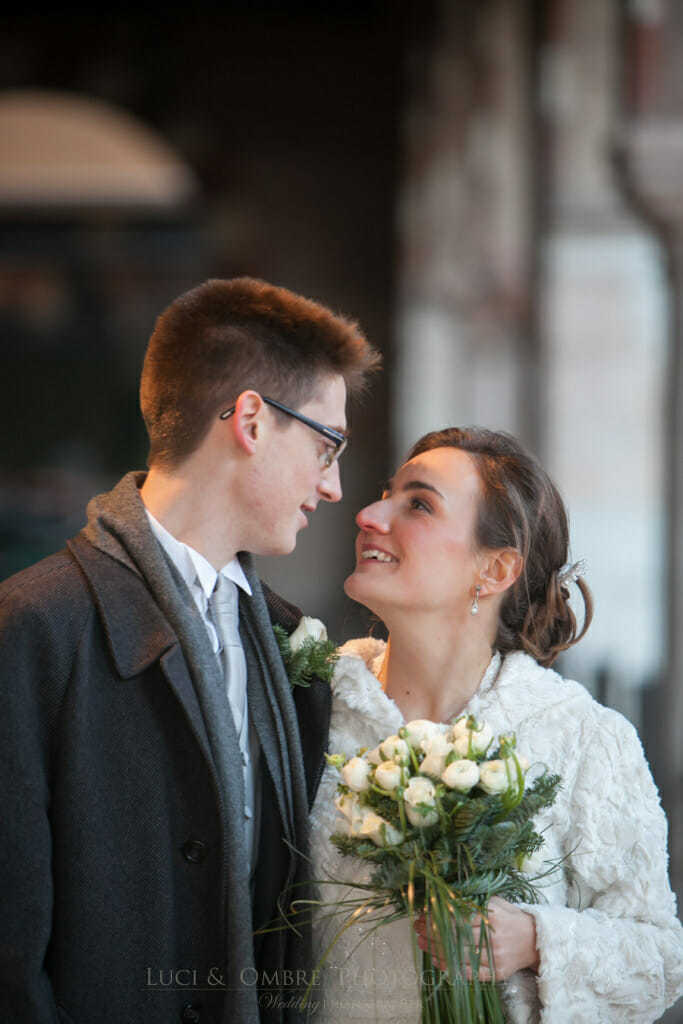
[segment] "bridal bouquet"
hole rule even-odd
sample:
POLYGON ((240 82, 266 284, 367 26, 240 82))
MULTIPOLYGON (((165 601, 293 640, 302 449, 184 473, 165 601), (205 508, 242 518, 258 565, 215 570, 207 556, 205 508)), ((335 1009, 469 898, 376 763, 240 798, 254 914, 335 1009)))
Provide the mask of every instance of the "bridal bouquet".
MULTIPOLYGON (((363 750, 349 759, 337 754, 329 758, 342 775, 335 802, 340 815, 340 828, 330 839, 343 854, 371 863, 373 869, 369 885, 346 881, 361 894, 323 907, 343 915, 343 922, 323 956, 323 963, 340 935, 359 920, 372 921, 378 926, 404 916, 413 921, 423 914, 430 927, 445 971, 434 966, 431 955, 422 953, 421 990, 423 1024, 502 1024, 504 1017, 499 989, 494 982, 480 982, 477 974, 484 950, 491 963, 487 907, 493 894, 512 902, 538 903, 538 894, 525 867, 544 842, 533 826, 535 813, 552 804, 561 778, 544 771, 530 787, 525 781, 529 763, 516 749, 515 735, 500 735, 496 743, 489 726, 464 715, 448 727, 425 720, 412 721, 370 751, 363 750), (472 927, 473 915, 481 916, 481 927, 472 927)), ((419 955, 413 929, 417 965, 419 955)))

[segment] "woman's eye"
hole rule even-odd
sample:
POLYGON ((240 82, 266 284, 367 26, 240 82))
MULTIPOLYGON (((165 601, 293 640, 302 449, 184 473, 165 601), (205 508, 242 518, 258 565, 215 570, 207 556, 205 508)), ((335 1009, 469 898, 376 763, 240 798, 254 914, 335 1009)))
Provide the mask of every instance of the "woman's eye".
POLYGON ((432 510, 430 505, 426 502, 419 498, 415 497, 411 497, 409 502, 410 508, 415 510, 429 512, 430 514, 432 510))

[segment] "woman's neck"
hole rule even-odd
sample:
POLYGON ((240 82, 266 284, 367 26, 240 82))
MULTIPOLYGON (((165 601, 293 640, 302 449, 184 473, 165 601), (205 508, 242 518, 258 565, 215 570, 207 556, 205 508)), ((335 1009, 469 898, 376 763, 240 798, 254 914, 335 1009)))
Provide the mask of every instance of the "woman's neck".
POLYGON ((492 645, 485 632, 469 622, 467 628, 421 629, 413 622, 405 628, 392 628, 381 673, 381 679, 386 692, 396 703, 406 720, 424 718, 434 721, 447 721, 460 713, 477 690, 492 656, 492 645))

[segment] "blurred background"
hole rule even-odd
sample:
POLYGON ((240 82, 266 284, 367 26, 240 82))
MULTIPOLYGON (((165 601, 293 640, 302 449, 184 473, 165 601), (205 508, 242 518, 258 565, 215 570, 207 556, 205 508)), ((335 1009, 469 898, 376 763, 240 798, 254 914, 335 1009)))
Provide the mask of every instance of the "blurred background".
MULTIPOLYGON (((344 502, 320 508, 291 558, 262 562, 263 575, 290 599, 324 620, 339 641, 369 629, 369 620, 341 591, 353 563, 354 513, 374 497, 413 441, 426 430, 471 422, 515 432, 541 456, 568 501, 575 557, 587 559, 597 614, 587 638, 559 667, 630 718, 640 731, 671 823, 672 876, 680 898, 683 891, 683 538, 679 527, 683 517, 683 4, 674 0, 434 0, 398 3, 348 1, 341 5, 299 2, 222 4, 219 11, 126 10, 115 15, 68 12, 3 16, 0 59, 0 578, 55 550, 83 524, 86 500, 146 461, 146 442, 136 396, 145 345, 157 315, 179 293, 209 277, 257 276, 294 289, 356 319, 385 356, 385 371, 364 403, 351 411, 353 444, 343 463, 344 502)), ((665 1020, 683 1021, 681 1007, 665 1020)))

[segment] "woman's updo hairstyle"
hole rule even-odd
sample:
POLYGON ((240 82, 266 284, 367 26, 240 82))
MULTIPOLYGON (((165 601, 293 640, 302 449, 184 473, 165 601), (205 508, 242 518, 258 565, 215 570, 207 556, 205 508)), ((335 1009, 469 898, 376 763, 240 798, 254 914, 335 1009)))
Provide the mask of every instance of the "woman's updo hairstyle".
POLYGON ((515 583, 505 594, 501 607, 496 647, 502 654, 522 649, 544 666, 550 666, 558 655, 581 639, 589 627, 593 612, 590 590, 581 577, 576 581, 582 595, 585 610, 583 626, 578 636, 576 618, 569 604, 569 587, 558 578, 568 559, 568 522, 564 504, 555 486, 537 459, 510 434, 474 427, 446 429, 425 434, 411 449, 407 461, 434 448, 451 447, 467 452, 477 467, 483 492, 479 505, 475 539, 477 547, 494 550, 507 547, 516 549, 523 557, 523 569, 515 583))

